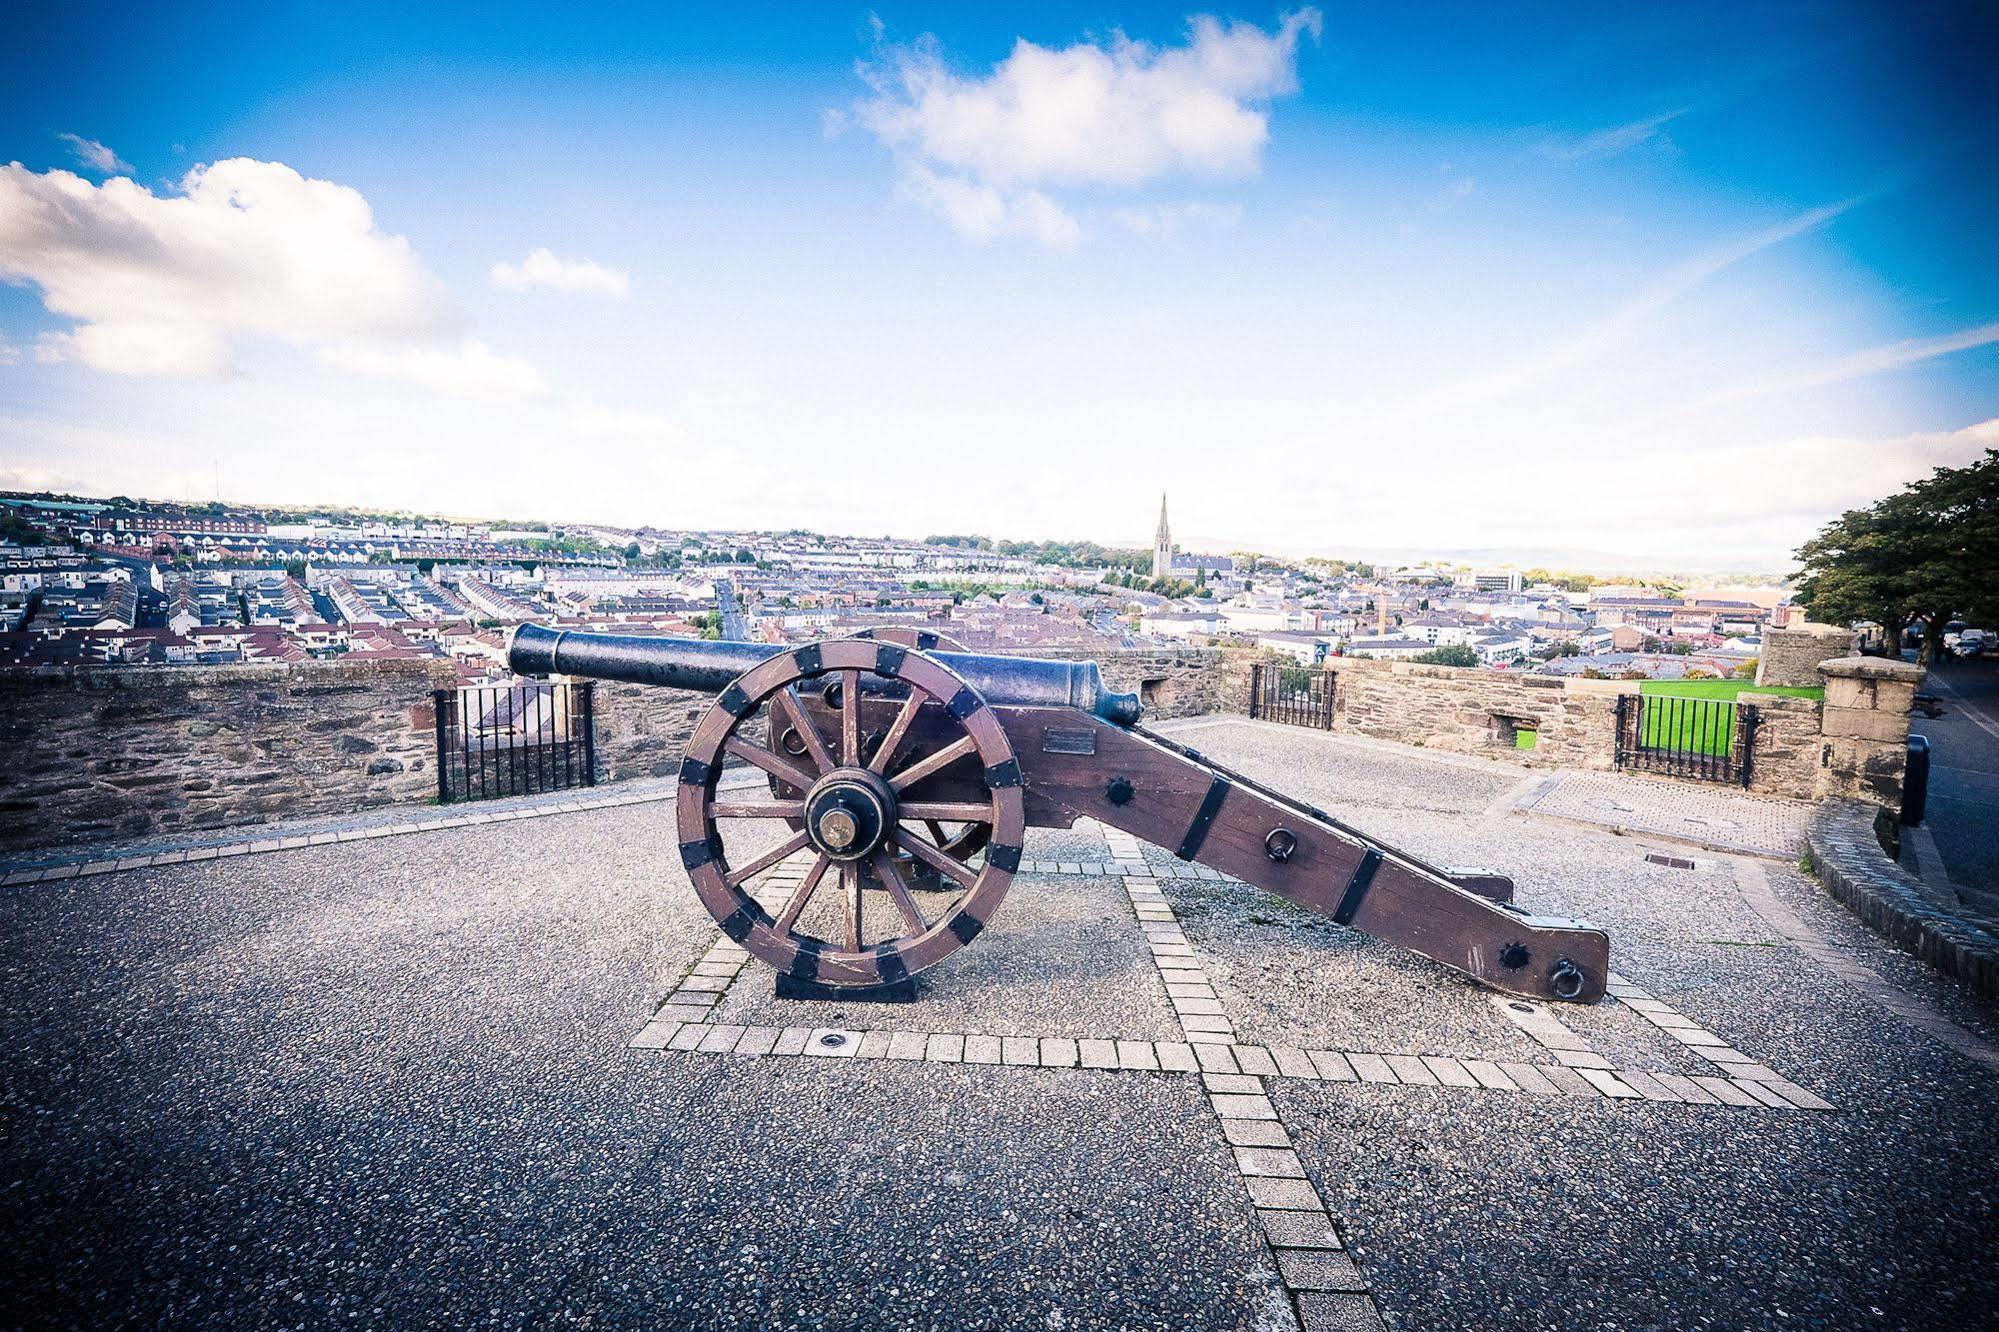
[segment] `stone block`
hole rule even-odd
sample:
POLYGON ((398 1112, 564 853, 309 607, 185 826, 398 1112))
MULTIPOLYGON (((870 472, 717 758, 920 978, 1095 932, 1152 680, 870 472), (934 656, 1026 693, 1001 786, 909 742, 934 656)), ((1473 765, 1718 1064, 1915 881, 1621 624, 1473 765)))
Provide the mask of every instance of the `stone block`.
POLYGON ((1821 723, 1823 735, 1834 737, 1848 737, 1886 743, 1906 743, 1909 725, 1906 712, 1886 712, 1874 710, 1834 707, 1829 704, 1824 711, 1821 723))

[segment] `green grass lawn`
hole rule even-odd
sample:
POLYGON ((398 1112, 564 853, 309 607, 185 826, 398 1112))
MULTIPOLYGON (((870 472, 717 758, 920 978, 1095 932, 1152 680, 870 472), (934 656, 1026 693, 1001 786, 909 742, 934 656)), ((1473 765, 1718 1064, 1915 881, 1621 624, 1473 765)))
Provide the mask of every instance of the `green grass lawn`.
POLYGON ((1664 700, 1683 699, 1731 702, 1744 691, 1823 699, 1823 687, 1769 687, 1760 690, 1749 680, 1692 680, 1688 681, 1647 681, 1640 683, 1640 693, 1646 700, 1640 746, 1649 749, 1671 749, 1713 756, 1728 756, 1734 749, 1736 708, 1717 705, 1678 707, 1664 700))

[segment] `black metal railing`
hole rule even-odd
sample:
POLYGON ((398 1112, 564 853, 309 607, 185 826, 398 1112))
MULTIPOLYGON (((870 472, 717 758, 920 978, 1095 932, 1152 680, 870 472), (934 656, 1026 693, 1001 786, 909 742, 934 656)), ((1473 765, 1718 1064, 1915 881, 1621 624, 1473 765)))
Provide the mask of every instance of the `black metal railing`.
POLYGON ((1747 789, 1751 779, 1754 738, 1759 718, 1757 707, 1723 698, 1713 699, 1638 694, 1618 696, 1616 711, 1616 768, 1684 778, 1738 784, 1747 789))
POLYGON ((1282 666, 1274 664, 1253 664, 1249 704, 1249 717, 1318 729, 1332 729, 1336 696, 1335 672, 1319 668, 1282 666))
POLYGON ((492 798, 595 785, 594 742, 594 691, 592 683, 547 683, 522 681, 507 685, 480 686, 435 691, 437 789, 439 802, 492 798))

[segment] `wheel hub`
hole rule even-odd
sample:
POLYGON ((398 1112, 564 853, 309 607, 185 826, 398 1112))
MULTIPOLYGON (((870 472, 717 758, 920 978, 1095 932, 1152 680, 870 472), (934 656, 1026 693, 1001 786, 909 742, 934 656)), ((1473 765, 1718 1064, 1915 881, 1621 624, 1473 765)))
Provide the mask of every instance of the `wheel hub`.
POLYGON ((865 769, 841 768, 824 775, 807 794, 804 813, 805 830, 812 845, 823 854, 838 861, 865 860, 882 847, 895 823, 895 794, 885 781, 865 769))

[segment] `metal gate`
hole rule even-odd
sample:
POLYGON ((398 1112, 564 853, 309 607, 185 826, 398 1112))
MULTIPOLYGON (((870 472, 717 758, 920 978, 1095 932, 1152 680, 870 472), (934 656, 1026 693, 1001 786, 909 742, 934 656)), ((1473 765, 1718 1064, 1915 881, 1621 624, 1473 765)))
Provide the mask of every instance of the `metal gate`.
POLYGON ((1754 739, 1759 717, 1757 706, 1728 699, 1708 699, 1639 694, 1618 696, 1616 711, 1616 768, 1671 776, 1749 786, 1754 739))
POLYGON ((511 684, 435 691, 438 798, 441 803, 535 793, 594 784, 594 692, 592 683, 548 683, 521 681, 511 684))
POLYGON ((1269 664, 1253 664, 1249 708, 1249 717, 1318 729, 1332 729, 1334 715, 1336 673, 1330 670, 1269 664))

